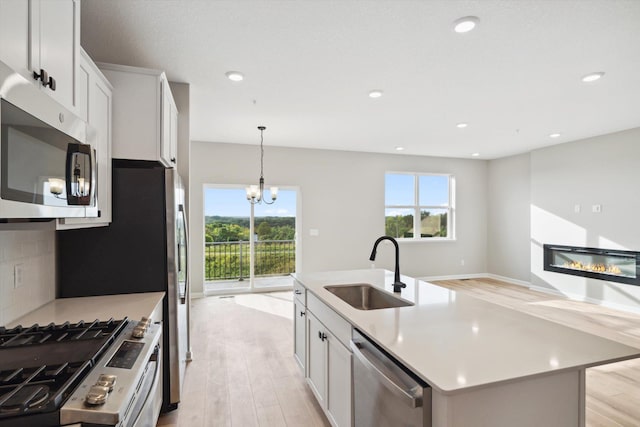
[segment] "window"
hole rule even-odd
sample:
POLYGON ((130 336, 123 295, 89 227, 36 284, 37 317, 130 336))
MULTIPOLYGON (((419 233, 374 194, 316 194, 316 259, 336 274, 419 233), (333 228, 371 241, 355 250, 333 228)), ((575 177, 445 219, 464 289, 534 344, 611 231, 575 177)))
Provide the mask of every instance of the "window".
POLYGON ((385 173, 385 234, 396 238, 417 239, 454 239, 454 205, 453 201, 454 187, 454 177, 446 174, 392 173, 385 173))

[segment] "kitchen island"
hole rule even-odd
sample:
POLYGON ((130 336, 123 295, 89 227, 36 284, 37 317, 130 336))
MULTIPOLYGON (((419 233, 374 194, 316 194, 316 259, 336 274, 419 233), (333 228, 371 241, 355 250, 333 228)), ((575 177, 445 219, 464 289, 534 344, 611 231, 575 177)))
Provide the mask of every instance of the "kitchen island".
POLYGON ((461 426, 585 426, 585 368, 640 357, 640 350, 434 285, 405 276, 401 279, 408 286, 398 295, 403 299, 412 302, 411 306, 373 310, 358 310, 327 290, 323 286, 365 283, 392 293, 393 273, 383 270, 355 270, 351 271, 295 274, 296 286, 304 289, 312 300, 317 299, 404 365, 432 388, 432 425, 440 427, 461 426))
POLYGON ((58 324, 66 322, 76 322, 82 320, 88 322, 98 319, 103 321, 112 318, 119 320, 127 317, 131 320, 140 320, 143 316, 156 321, 162 321, 162 300, 165 292, 149 292, 130 294, 80 297, 56 299, 8 324, 11 327, 18 325, 29 326, 35 324, 45 325, 52 322, 58 324))

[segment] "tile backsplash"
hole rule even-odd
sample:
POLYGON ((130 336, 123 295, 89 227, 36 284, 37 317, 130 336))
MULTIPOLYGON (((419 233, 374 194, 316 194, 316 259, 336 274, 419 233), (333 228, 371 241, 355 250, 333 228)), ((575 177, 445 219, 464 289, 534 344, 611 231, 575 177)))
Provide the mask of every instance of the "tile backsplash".
POLYGON ((0 229, 0 325, 5 325, 39 307, 51 301, 55 298, 56 269, 55 264, 55 229, 47 224, 17 227, 9 230, 0 229))

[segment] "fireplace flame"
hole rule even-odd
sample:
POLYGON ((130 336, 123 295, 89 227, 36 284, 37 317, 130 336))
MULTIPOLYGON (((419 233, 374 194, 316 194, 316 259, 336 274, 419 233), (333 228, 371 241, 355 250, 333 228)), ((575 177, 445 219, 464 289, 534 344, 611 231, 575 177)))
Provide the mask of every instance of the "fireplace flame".
POLYGON ((578 270, 602 273, 614 274, 618 275, 622 273, 621 269, 615 265, 606 265, 601 263, 597 264, 584 264, 580 262, 576 261, 570 262, 565 262, 563 267, 578 270))

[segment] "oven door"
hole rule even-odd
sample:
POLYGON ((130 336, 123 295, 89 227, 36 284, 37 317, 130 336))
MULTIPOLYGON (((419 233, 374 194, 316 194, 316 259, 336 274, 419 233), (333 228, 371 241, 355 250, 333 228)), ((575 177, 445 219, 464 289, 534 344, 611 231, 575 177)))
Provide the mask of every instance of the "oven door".
POLYGON ((95 151, 87 143, 87 124, 29 83, 18 81, 21 77, 8 71, 5 65, 0 62, 0 219, 35 219, 81 217, 87 216, 87 211, 96 206, 96 172, 95 151))

